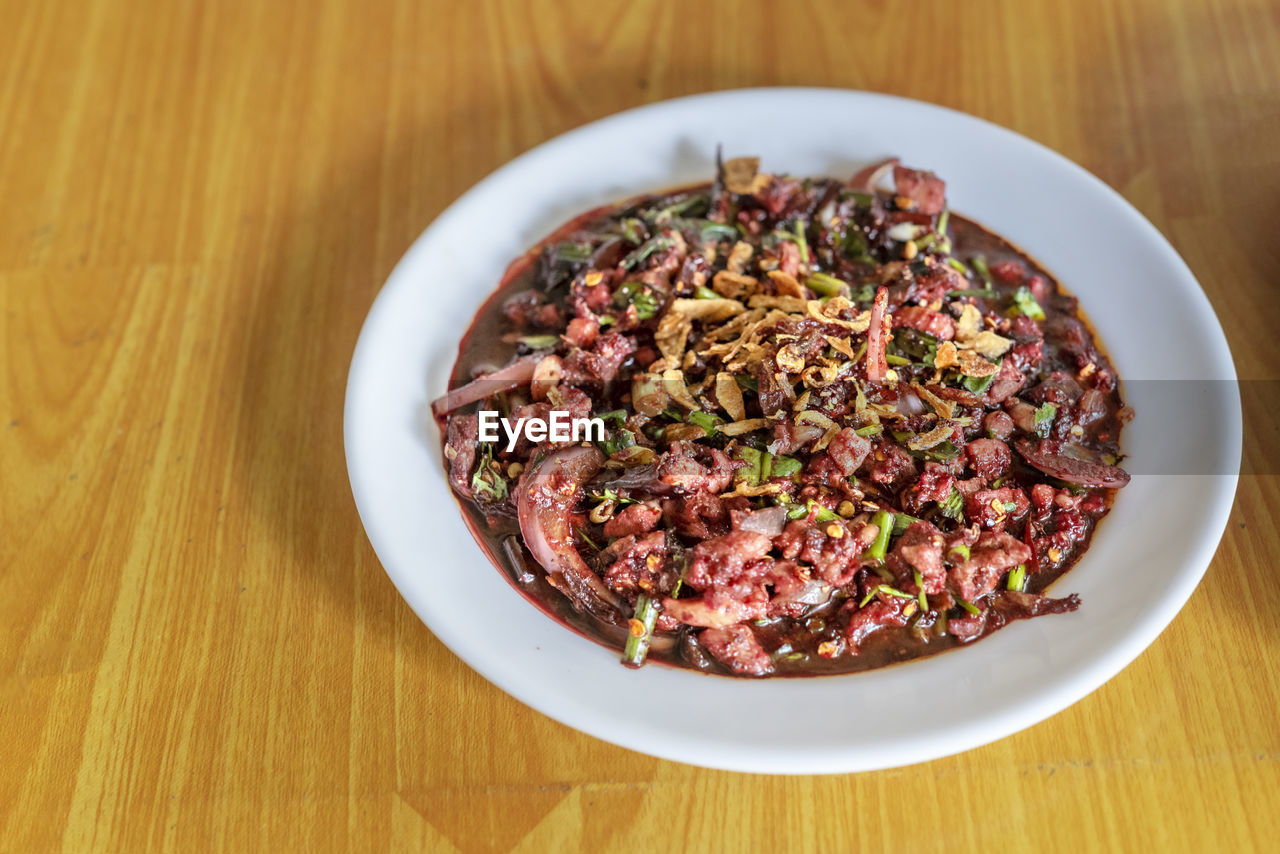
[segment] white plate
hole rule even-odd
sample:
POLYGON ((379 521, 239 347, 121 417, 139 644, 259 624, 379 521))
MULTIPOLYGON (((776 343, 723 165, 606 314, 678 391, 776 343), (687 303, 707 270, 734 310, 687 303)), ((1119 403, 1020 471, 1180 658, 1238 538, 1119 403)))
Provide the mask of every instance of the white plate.
POLYGON ((366 531, 389 576, 416 613, 449 648, 503 691, 569 726, 625 747, 666 758, 723 769, 783 773, 845 772, 898 766, 951 754, 998 739, 1052 715, 1100 686, 1148 646, 1187 601, 1215 552, 1233 499, 1240 456, 1241 419, 1233 365, 1220 325, 1189 269, 1153 226, 1100 180, 1042 146, 979 119, 924 103, 867 93, 816 89, 761 89, 689 97, 624 112, 555 138, 502 167, 455 202, 417 240, 392 273, 369 313, 352 360, 345 409, 345 444, 352 489, 366 531), (461 334, 510 261, 575 213, 639 193, 710 178, 717 142, 731 155, 761 155, 766 171, 841 176, 889 153, 944 177, 952 206, 1028 250, 1078 296, 1129 390, 1137 379, 1215 380, 1216 406, 1189 407, 1176 426, 1141 409, 1123 437, 1131 472, 1167 471, 1169 454, 1212 453, 1215 475, 1138 474, 1120 496, 1083 560, 1054 586, 1059 595, 1078 591, 1084 603, 1076 613, 1018 622, 970 647, 868 673, 811 679, 736 680, 654 665, 634 672, 619 665, 617 655, 545 617, 514 590, 474 544, 444 479, 438 431, 425 412, 429 401, 444 392, 461 334))

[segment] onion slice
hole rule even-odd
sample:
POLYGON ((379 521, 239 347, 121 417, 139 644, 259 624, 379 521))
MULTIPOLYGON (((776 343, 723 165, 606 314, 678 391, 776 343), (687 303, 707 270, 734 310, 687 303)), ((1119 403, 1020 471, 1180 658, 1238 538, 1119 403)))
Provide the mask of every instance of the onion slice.
POLYGON ((600 470, 604 462, 604 454, 593 446, 579 446, 552 452, 525 470, 519 483, 516 498, 519 524, 524 541, 533 556, 577 609, 616 625, 623 625, 622 603, 587 565, 579 553, 574 542, 571 516, 586 483, 600 470))
POLYGON ((440 417, 464 405, 481 400, 491 395, 531 382, 537 365, 542 355, 525 356, 498 370, 476 378, 461 387, 454 389, 432 402, 431 407, 434 415, 440 417))
POLYGON ((849 181, 850 188, 856 192, 872 194, 883 177, 891 171, 893 167, 900 162, 898 157, 892 157, 870 165, 855 174, 849 181))

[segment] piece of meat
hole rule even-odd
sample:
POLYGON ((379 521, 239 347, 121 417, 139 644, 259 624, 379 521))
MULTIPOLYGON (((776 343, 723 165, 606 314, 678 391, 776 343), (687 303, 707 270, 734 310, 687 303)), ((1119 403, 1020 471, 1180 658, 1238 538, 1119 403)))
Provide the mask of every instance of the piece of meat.
POLYGON ((869 455, 864 463, 869 479, 877 483, 896 488, 916 473, 915 461, 902 447, 891 441, 881 439, 876 445, 873 453, 869 455))
MULTIPOLYGON (((695 589, 702 589, 713 586, 725 586, 742 580, 744 574, 767 571, 768 566, 758 567, 754 566, 772 549, 772 540, 763 534, 747 531, 732 531, 726 534, 702 541, 694 547, 691 561, 686 571, 685 582, 695 589)), ((752 580, 763 576, 751 575, 752 580)))
POLYGON ((947 499, 956 483, 955 477, 945 465, 935 462, 926 462, 923 471, 915 485, 904 491, 902 498, 904 508, 917 514, 929 503, 941 502, 947 499))
POLYGON ((1006 442, 1015 430, 1015 423, 1008 413, 999 410, 995 410, 988 413, 983 420, 983 426, 993 438, 1006 442))
POLYGON ((897 193, 910 199, 915 203, 915 209, 922 213, 932 215, 941 213, 946 206, 945 191, 945 183, 933 173, 929 171, 913 169, 895 164, 893 171, 897 193))
POLYGON ((741 625, 736 625, 722 628, 708 629, 701 632, 698 637, 699 643, 704 647, 719 661, 729 667, 736 675, 755 676, 763 676, 772 672, 773 666, 769 656, 760 645, 749 627, 741 625))
POLYGON ((673 443, 659 464, 658 475, 660 481, 681 492, 688 493, 700 491, 719 493, 728 489, 733 479, 733 472, 744 464, 731 459, 722 450, 697 443, 680 441, 673 443))
POLYGON ((628 505, 623 508, 604 524, 603 531, 606 537, 614 538, 647 533, 654 530, 663 514, 662 507, 655 502, 628 505))
POLYGON ((474 414, 452 415, 447 424, 444 455, 448 464, 448 479, 451 487, 461 495, 470 497, 472 493, 470 483, 472 471, 476 462, 478 438, 478 416, 474 414))
POLYGON ((567 379, 576 384, 588 384, 592 382, 609 383, 615 378, 623 362, 635 349, 635 344, 630 337, 614 330, 599 336, 591 350, 575 349, 564 360, 564 374, 567 379))
POLYGON ((946 571, 943 562, 943 550, 946 544, 944 538, 937 528, 926 522, 920 521, 911 524, 898 540, 886 561, 886 565, 897 576, 905 580, 913 580, 914 571, 920 571, 924 590, 927 594, 940 594, 945 589, 946 571))
POLYGON ((906 624, 906 618, 902 612, 901 600, 895 599, 887 601, 880 599, 873 599, 864 606, 850 611, 846 632, 850 652, 855 655, 859 653, 861 644, 869 635, 878 630, 890 626, 902 626, 906 624))
POLYGON ((663 531, 654 531, 640 536, 630 535, 616 541, 601 553, 601 559, 608 562, 604 575, 605 582, 611 590, 619 593, 654 592, 660 589, 669 589, 670 584, 661 584, 666 555, 666 537, 663 531))
POLYGON ((827 453, 845 477, 853 475, 860 467, 871 450, 871 443, 869 439, 858 435, 853 428, 845 427, 838 432, 832 439, 827 449, 827 453))
POLYGON ((721 499, 716 495, 706 492, 695 492, 687 495, 682 495, 662 500, 662 515, 667 526, 683 536, 697 540, 703 540, 713 536, 725 533, 729 525, 729 515, 721 499))
POLYGON ((564 335, 565 340, 571 345, 583 349, 590 349, 596 341, 600 331, 600 323, 593 315, 572 318, 569 323, 564 335))
POLYGON ((949 315, 920 306, 903 306, 893 313, 892 318, 894 327, 911 327, 933 336, 941 340, 951 340, 955 334, 955 322, 949 315))
POLYGON ((968 443, 964 450, 969 467, 975 474, 993 480, 1002 476, 1008 472, 1012 463, 1012 454, 1007 444, 999 439, 987 438, 979 438, 968 443))
POLYGON ((949 576, 952 587, 963 599, 972 602, 995 589, 1001 577, 1008 571, 1032 558, 1032 550, 1025 543, 1009 534, 1001 532, 984 532, 971 548, 968 560, 950 570, 949 576))
POLYGON ((979 489, 964 498, 966 520, 971 524, 976 523, 987 529, 1002 529, 1011 522, 1022 518, 1029 511, 1030 503, 1024 491, 1016 486, 1007 486, 997 489, 979 489))
POLYGON ((1004 359, 1001 363, 1000 369, 995 378, 982 397, 982 402, 987 406, 999 404, 1018 392, 1025 383, 1025 378, 1012 359, 1004 359))
POLYGON ((802 449, 823 435, 823 429, 811 424, 797 424, 788 420, 783 420, 774 425, 772 432, 772 441, 769 446, 770 453, 785 455, 793 453, 802 449))

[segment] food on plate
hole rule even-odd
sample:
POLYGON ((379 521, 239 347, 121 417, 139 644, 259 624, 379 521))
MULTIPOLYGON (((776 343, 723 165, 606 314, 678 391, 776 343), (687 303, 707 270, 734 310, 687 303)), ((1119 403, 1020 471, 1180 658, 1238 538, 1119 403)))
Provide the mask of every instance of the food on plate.
POLYGON ((1132 413, 1122 402, 1115 372, 1071 298, 1040 265, 1006 241, 949 210, 943 179, 888 159, 843 180, 762 173, 755 157, 718 162, 715 182, 589 211, 515 262, 462 341, 449 392, 432 405, 442 425, 448 480, 478 541, 523 592, 549 614, 619 652, 632 667, 652 660, 738 676, 807 675, 863 670, 967 644, 1015 620, 1073 611, 1080 601, 1044 591, 1080 557, 1127 475, 1120 466, 1120 431, 1132 413), (586 437, 508 428, 550 421, 552 412, 599 426, 586 437), (497 417, 508 419, 499 437, 489 432, 497 417))

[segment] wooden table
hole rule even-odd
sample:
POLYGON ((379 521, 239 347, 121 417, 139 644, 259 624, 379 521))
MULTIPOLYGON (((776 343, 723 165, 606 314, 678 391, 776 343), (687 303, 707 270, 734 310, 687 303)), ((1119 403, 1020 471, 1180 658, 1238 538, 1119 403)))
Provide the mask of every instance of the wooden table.
POLYGON ((1275 850, 1280 769, 1280 659, 1275 414, 1251 406, 1248 466, 1224 541, 1192 603, 1145 655, 1095 694, 1037 727, 961 756, 887 772, 820 778, 767 778, 709 771, 641 756, 582 735, 525 708, 467 669, 417 621, 382 572, 354 512, 341 452, 341 408, 349 356, 368 305, 397 258, 438 212, 483 175, 547 137, 629 106, 702 90, 772 84, 815 84, 886 91, 944 104, 1000 123, 1066 154, 1118 189, 1168 236, 1197 274, 1225 324, 1242 378, 1276 381, 1280 354, 1274 286, 1280 282, 1280 9, 1272 2, 1009 3, 986 14, 975 4, 807 4, 555 3, 156 2, 0 2, 0 518, 0 851, 423 849, 473 851, 975 850, 1015 843, 1039 850, 1275 850))

